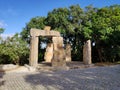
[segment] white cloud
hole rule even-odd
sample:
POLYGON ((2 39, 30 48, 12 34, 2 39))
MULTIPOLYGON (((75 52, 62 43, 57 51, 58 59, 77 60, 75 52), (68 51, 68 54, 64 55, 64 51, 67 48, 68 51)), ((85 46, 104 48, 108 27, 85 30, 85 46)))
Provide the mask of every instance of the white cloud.
POLYGON ((4 27, 8 26, 5 22, 1 20, 0 23, 0 28, 4 28, 4 27))
POLYGON ((11 37, 15 35, 13 34, 1 34, 1 37, 4 38, 11 37))

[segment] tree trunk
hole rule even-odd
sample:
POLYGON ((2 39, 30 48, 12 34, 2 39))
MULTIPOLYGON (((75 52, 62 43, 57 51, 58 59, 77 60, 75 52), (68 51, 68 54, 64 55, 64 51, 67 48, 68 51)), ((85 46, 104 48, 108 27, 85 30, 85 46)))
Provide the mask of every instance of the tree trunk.
POLYGON ((98 48, 97 50, 98 52, 98 57, 99 55, 100 62, 103 62, 102 57, 102 53, 101 49, 98 48))

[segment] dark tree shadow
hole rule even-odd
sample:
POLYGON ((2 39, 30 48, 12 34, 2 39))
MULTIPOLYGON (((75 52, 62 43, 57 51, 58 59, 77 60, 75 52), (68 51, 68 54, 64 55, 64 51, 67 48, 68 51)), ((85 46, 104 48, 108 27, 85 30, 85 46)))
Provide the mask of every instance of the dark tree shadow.
MULTIPOLYGON (((25 77, 26 82, 27 82, 34 86, 41 85, 47 89, 48 90, 50 89, 48 88, 52 88, 56 90, 56 89, 61 90, 69 90, 67 89, 71 90, 75 90, 75 87, 72 86, 80 86, 78 85, 80 84, 75 81, 66 77, 61 74, 56 72, 51 72, 53 73, 49 72, 50 73, 44 72, 39 72, 41 73, 29 75, 25 77)), ((77 87, 76 90, 78 89, 77 87)))
MULTIPOLYGON (((63 71, 47 72, 39 72, 35 74, 30 74, 28 75, 24 78, 26 82, 31 84, 31 86, 35 86, 33 87, 40 86, 45 87, 46 90, 51 90, 50 87, 54 89, 55 90, 115 90, 116 86, 118 88, 120 87, 118 87, 120 82, 117 77, 120 75, 120 73, 118 73, 118 66, 117 69, 112 67, 98 67, 100 68, 95 68, 79 69, 81 70, 77 69, 65 71, 61 70, 63 71), (118 74, 113 74, 113 73, 117 73, 118 74), (112 84, 112 85, 109 84, 112 82, 112 84), (111 82, 111 78, 112 80, 111 82), (117 84, 116 82, 117 80, 117 84), (108 69, 105 69, 106 68, 108 69)), ((118 90, 117 88, 116 90, 118 90)))

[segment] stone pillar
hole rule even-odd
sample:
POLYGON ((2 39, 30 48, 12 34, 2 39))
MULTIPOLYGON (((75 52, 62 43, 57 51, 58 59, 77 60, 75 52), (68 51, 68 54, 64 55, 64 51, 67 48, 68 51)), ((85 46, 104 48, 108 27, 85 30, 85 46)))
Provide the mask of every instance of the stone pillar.
POLYGON ((44 58, 45 62, 51 62, 51 61, 53 57, 53 43, 48 43, 47 45, 45 54, 44 58))
POLYGON ((86 41, 86 42, 83 47, 83 60, 84 64, 86 64, 87 65, 92 63, 91 58, 91 41, 90 40, 86 41))
POLYGON ((65 49, 66 55, 66 60, 67 62, 71 62, 71 45, 70 44, 66 44, 66 51, 65 49))
POLYGON ((64 67, 66 66, 65 56, 65 52, 63 46, 63 38, 61 37, 54 37, 52 38, 53 44, 53 53, 52 66, 55 67, 61 67, 59 68, 64 67))
POLYGON ((30 58, 29 62, 30 66, 36 67, 38 62, 38 37, 34 36, 32 36, 31 39, 30 52, 30 58))

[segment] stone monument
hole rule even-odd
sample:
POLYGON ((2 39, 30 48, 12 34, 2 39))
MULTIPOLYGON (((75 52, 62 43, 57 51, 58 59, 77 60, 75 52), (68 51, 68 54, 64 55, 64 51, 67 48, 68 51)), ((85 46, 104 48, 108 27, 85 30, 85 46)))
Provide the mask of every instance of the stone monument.
POLYGON ((65 56, 65 52, 63 46, 63 38, 61 37, 54 37, 52 38, 53 44, 53 53, 52 66, 57 67, 62 67, 60 66, 65 67, 66 65, 65 56))
POLYGON ((44 58, 45 62, 47 62, 51 63, 51 61, 53 57, 53 43, 48 43, 47 45, 45 54, 44 58))
MULTIPOLYGON (((62 67, 66 65, 65 58, 65 54, 63 46, 63 38, 61 37, 59 32, 58 31, 50 30, 49 31, 50 27, 48 26, 44 28, 46 29, 45 30, 33 29, 33 27, 30 31, 31 38, 30 51, 30 58, 29 62, 30 66, 37 67, 38 61, 38 37, 41 36, 52 37, 53 45, 53 55, 52 62, 52 66, 55 66, 62 67)), ((52 52, 52 49, 50 49, 48 50, 52 52)), ((44 58, 48 59, 47 57, 44 58)))
POLYGON ((83 47, 83 60, 84 64, 88 65, 92 63, 91 58, 91 41, 89 40, 87 41, 86 41, 83 47))
POLYGON ((66 55, 66 62, 71 62, 71 45, 70 44, 66 44, 66 51, 65 49, 66 55))

